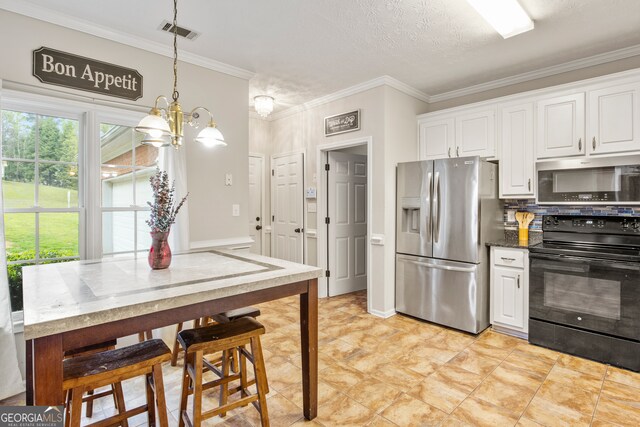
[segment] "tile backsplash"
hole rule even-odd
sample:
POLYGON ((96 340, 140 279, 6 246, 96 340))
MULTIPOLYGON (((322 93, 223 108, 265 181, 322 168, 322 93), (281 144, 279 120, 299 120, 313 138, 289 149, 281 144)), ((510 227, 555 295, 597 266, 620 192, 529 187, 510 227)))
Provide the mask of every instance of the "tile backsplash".
POLYGON ((531 212, 535 214, 535 218, 530 225, 530 230, 542 231, 542 215, 573 215, 596 216, 627 216, 640 217, 640 206, 603 206, 595 205, 571 206, 537 205, 533 199, 529 200, 505 200, 504 209, 504 222, 505 228, 518 228, 517 221, 509 222, 507 212, 510 210, 531 212))

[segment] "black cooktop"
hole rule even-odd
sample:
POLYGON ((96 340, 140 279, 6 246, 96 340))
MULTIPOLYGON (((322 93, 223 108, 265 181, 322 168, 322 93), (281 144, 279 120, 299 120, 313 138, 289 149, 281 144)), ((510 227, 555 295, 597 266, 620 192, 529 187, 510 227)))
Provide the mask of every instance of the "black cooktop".
POLYGON ((635 262, 640 262, 640 218, 613 216, 609 217, 597 216, 559 216, 549 215, 543 217, 543 242, 528 249, 532 252, 551 254, 562 256, 574 256, 635 262))

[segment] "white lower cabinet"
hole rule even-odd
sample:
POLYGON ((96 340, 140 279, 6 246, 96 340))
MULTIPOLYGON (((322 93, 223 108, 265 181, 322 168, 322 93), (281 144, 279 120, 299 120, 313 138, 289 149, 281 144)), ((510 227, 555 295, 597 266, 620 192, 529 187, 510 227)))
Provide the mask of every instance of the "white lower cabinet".
POLYGON ((496 330, 521 337, 526 338, 528 333, 528 251, 524 249, 518 249, 498 247, 491 247, 491 269, 490 312, 491 323, 496 330))

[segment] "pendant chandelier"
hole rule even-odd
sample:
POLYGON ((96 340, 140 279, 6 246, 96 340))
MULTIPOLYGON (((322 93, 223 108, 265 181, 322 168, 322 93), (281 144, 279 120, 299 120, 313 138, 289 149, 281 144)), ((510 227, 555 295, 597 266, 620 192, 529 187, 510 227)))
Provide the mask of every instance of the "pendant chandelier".
POLYGON ((141 144, 159 147, 173 146, 177 149, 183 144, 184 123, 195 128, 199 128, 199 123, 195 120, 200 117, 199 111, 207 112, 209 120, 207 126, 198 133, 195 140, 207 147, 226 146, 223 135, 218 129, 210 111, 203 107, 196 107, 188 113, 184 113, 178 100, 179 94, 177 87, 177 63, 178 59, 177 40, 177 0, 174 0, 173 31, 173 84, 172 103, 163 94, 156 98, 154 106, 135 128, 135 130, 146 135, 141 144), (159 106, 161 100, 166 104, 165 109, 159 106))

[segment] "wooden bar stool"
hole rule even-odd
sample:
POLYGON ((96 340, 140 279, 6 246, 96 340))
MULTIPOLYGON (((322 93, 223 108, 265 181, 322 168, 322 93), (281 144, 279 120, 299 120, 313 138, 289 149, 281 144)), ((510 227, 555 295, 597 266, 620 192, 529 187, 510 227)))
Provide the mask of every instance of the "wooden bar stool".
MULTIPOLYGON (((88 390, 81 402, 86 403, 86 417, 91 418, 93 414, 93 406, 94 400, 111 395, 113 396, 115 408, 120 412, 123 412, 124 403, 124 399, 122 387, 120 382, 111 383, 111 389, 100 392, 95 394, 94 390, 88 390)), ((115 349, 118 341, 114 339, 109 341, 79 348, 65 352, 65 359, 89 355, 109 350, 115 349)), ((67 408, 71 400, 71 394, 68 390, 66 401, 67 408)), ((129 427, 126 419, 121 425, 124 427, 129 427)), ((68 425, 69 420, 67 416, 66 425, 68 425)))
POLYGON ((266 397, 268 386, 261 345, 259 336, 265 333, 264 327, 252 317, 243 317, 232 321, 194 329, 181 331, 178 335, 178 339, 186 354, 186 358, 183 373, 179 426, 200 427, 203 420, 219 415, 224 416, 228 411, 252 403, 260 413, 262 427, 269 425, 266 397), (220 403, 218 407, 202 413, 202 392, 220 386, 220 403), (257 395, 251 394, 248 388, 253 382, 248 381, 246 365, 247 360, 253 364, 257 395), (232 351, 238 351, 240 362, 239 373, 230 373, 230 357, 232 351), (222 351, 221 370, 206 361, 204 356, 222 351), (215 373, 219 378, 203 384, 203 372, 205 368, 215 373), (190 394, 194 394, 192 419, 187 412, 187 399, 190 394), (241 392, 241 398, 228 404, 229 394, 241 392), (238 380, 239 386, 229 390, 229 383, 238 380), (245 345, 250 345, 251 353, 246 350, 245 345))
POLYGON ((66 415, 71 427, 80 427, 83 396, 85 392, 138 376, 145 375, 147 403, 131 410, 126 410, 124 403, 118 408, 119 414, 89 425, 98 426, 122 425, 128 418, 141 413, 147 412, 149 426, 156 426, 156 419, 155 408, 157 402, 158 416, 158 426, 167 427, 168 423, 161 364, 170 360, 171 354, 170 350, 162 340, 156 339, 142 342, 131 346, 65 359, 63 363, 63 384, 64 390, 70 392, 70 402, 66 409, 66 415))
MULTIPOLYGON (((243 317, 250 317, 257 318, 261 314, 259 309, 255 307, 244 307, 237 309, 228 311, 205 318, 197 319, 194 320, 194 328, 206 326, 214 322, 219 323, 227 323, 230 321, 243 317)), ((178 339, 178 335, 183 327, 183 322, 177 324, 176 329, 176 339, 173 346, 171 366, 176 366, 178 357, 180 352, 180 345, 178 339)))

